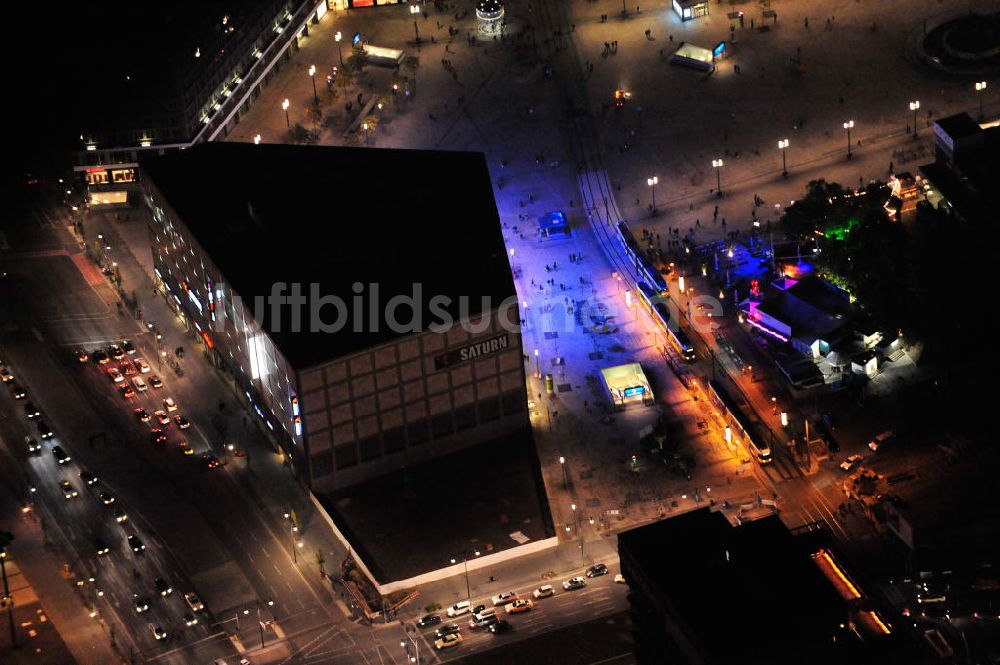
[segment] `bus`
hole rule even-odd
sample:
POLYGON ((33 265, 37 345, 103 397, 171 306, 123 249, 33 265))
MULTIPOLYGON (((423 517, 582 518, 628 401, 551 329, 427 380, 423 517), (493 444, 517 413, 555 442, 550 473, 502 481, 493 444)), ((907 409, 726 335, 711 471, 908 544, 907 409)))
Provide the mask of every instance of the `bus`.
POLYGON ((749 453, 761 464, 768 464, 774 461, 769 445, 763 444, 761 435, 725 389, 715 380, 709 380, 709 395, 712 402, 721 412, 725 421, 736 437, 743 442, 749 453))

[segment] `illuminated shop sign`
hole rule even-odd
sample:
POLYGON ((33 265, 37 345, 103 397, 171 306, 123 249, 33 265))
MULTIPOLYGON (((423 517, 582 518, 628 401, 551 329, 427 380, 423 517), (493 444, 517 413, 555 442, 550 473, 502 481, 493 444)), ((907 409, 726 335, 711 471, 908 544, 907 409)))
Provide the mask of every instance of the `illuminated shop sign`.
POLYGON ((507 332, 493 337, 472 343, 435 357, 435 369, 443 369, 453 365, 501 351, 509 347, 509 338, 507 332))
POLYGON ((642 386, 636 386, 624 389, 624 396, 627 397, 642 396, 645 392, 645 388, 642 386))

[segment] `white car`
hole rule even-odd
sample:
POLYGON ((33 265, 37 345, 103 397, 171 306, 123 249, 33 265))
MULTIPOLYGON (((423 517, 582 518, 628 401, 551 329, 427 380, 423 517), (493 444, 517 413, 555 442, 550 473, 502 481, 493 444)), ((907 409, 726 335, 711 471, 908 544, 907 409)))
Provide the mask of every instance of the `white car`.
POLYGON ((149 628, 156 640, 164 640, 167 636, 166 631, 161 627, 154 624, 149 624, 149 628))
POLYGON ((177 411, 178 405, 172 397, 168 397, 163 400, 163 406, 167 412, 172 412, 177 411))
POLYGON ((187 603, 192 610, 196 612, 204 610, 204 606, 202 602, 195 592, 188 592, 184 594, 184 598, 187 603))
POLYGON ((455 617, 463 615, 471 611, 471 605, 469 601, 462 601, 448 608, 446 613, 448 617, 455 617))
POLYGON ((503 592, 492 597, 492 602, 494 606, 504 605, 518 599, 517 593, 513 591, 509 591, 507 592, 503 592))
POLYGON ((140 373, 150 373, 151 369, 148 363, 144 359, 138 358, 133 361, 140 373))
POLYGON ((860 464, 863 459, 861 455, 857 454, 853 454, 848 457, 839 465, 841 469, 845 472, 849 472, 853 470, 856 466, 860 464))
POLYGON ((115 383, 119 383, 124 381, 124 377, 118 369, 114 367, 111 367, 107 370, 109 375, 115 383))
POLYGON ((533 591, 533 597, 537 599, 549 597, 554 595, 555 591, 552 585, 543 585, 533 591))
POLYGON ((446 635, 436 640, 434 643, 435 648, 439 650, 456 646, 462 641, 462 636, 456 632, 452 634, 446 635))
POLYGON ((562 585, 565 590, 573 590, 583 588, 586 586, 586 579, 580 576, 576 576, 572 578, 563 582, 562 585))
POLYGON ((132 383, 134 387, 137 392, 141 392, 146 391, 148 387, 144 380, 141 377, 137 376, 132 378, 132 383))

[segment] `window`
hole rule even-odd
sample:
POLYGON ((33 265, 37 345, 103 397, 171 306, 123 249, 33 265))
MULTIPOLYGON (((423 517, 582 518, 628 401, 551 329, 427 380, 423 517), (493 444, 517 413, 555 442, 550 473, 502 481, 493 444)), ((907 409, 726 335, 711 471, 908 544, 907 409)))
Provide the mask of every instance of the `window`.
POLYGON ((495 398, 488 398, 478 403, 479 421, 483 423, 494 421, 500 417, 499 401, 495 398))
POLYGON ((455 412, 455 422, 457 430, 461 431, 473 427, 476 423, 476 417, 475 404, 470 404, 458 408, 455 412))
POLYGON ((364 438, 359 443, 361 459, 364 462, 370 461, 379 458, 381 455, 381 448, 379 439, 377 435, 364 438))
POLYGON ((506 392, 502 397, 503 411, 504 415, 511 415, 523 411, 525 407, 525 396, 523 392, 519 391, 506 392))
POLYGON ((404 449, 406 444, 406 436, 403 428, 396 428, 383 433, 383 437, 382 441, 383 445, 384 453, 388 455, 398 452, 404 449))
POLYGON ((337 469, 344 469, 358 464, 356 445, 352 443, 335 447, 334 452, 335 460, 337 469))
POLYGON ((407 426, 407 434, 410 446, 416 446, 425 443, 429 438, 428 433, 427 420, 421 420, 416 422, 412 423, 407 426))
POLYGON ((311 456, 311 470, 313 479, 329 475, 333 472, 333 454, 329 451, 325 451, 311 456))
POLYGON ((431 425, 432 433, 435 438, 441 438, 449 435, 453 433, 452 417, 450 413, 446 413, 432 417, 431 425))

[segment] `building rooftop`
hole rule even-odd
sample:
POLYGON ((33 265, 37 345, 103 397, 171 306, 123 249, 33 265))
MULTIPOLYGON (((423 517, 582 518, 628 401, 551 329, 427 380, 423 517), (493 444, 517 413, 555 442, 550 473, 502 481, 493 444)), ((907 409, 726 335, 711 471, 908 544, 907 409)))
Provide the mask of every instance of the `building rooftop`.
POLYGON ((819 338, 829 341, 830 334, 848 321, 851 314, 851 307, 848 299, 820 278, 808 277, 797 281, 791 280, 784 281, 790 286, 770 290, 763 301, 758 304, 756 308, 790 326, 794 336, 804 341, 809 341, 819 338))
POLYGON ((828 662, 820 659, 828 654, 839 626, 847 617, 846 607, 836 590, 776 515, 733 527, 723 514, 706 508, 621 533, 618 537, 621 556, 637 563, 643 572, 642 587, 664 597, 674 619, 681 621, 680 629, 708 663, 787 663, 828 662))
MULTIPOLYGON (((256 296, 268 297, 275 282, 299 283, 308 297, 311 283, 317 283, 320 295, 337 295, 346 305, 347 325, 338 333, 309 332, 311 298, 302 308, 301 332, 291 332, 290 307, 283 308, 281 320, 272 320, 269 306, 258 320, 294 367, 304 368, 421 330, 440 320, 443 309, 456 320, 494 308, 516 295, 484 155, 476 153, 229 143, 210 143, 154 158, 142 164, 146 173, 245 303, 251 306, 256 296), (397 307, 392 318, 386 318, 385 303, 396 295, 419 296, 416 318, 406 304, 397 307), (449 297, 451 302, 433 310, 428 303, 434 295, 449 297), (387 323, 413 320, 413 329, 392 328, 387 323), (379 302, 375 327, 368 314, 372 300, 379 302), (364 315, 357 318, 355 305, 363 301, 364 315), (468 300, 463 313, 459 307, 460 297, 468 300), (364 285, 360 297, 354 285, 364 285)), ((322 311, 323 323, 337 320, 337 310, 328 304, 322 311)))
POLYGON ((316 495, 375 577, 382 583, 402 580, 451 565, 449 560, 477 550, 486 555, 520 545, 511 535, 520 533, 530 542, 546 539, 555 535, 532 433, 528 426, 521 430, 465 450, 414 465, 359 484, 333 494, 316 495))

